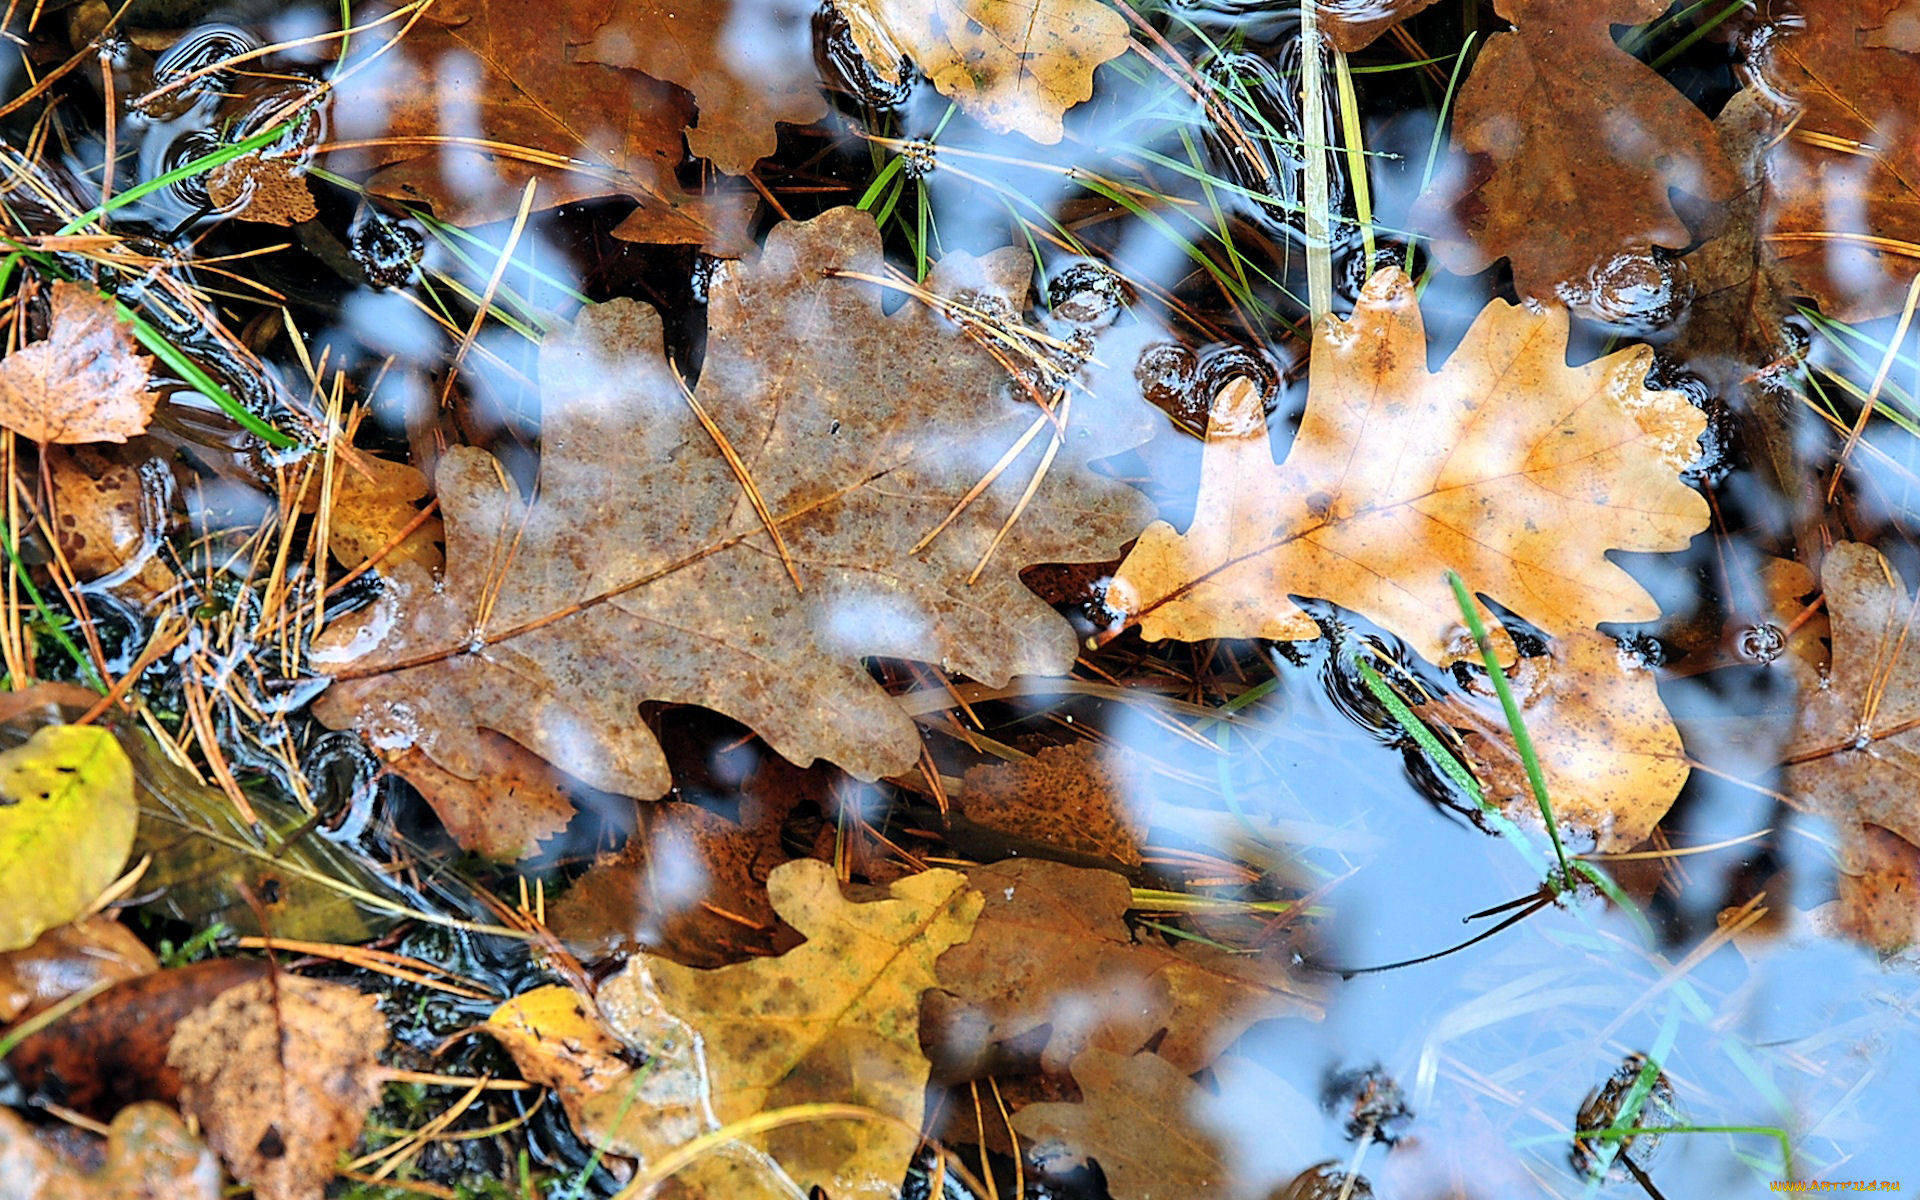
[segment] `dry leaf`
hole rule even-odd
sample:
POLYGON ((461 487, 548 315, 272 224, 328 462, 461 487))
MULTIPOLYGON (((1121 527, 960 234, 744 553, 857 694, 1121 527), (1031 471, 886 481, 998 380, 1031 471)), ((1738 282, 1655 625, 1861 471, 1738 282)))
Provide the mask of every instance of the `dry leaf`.
MULTIPOLYGON (((1602 852, 1626 851, 1646 839, 1671 806, 1691 770, 1678 730, 1659 695, 1653 671, 1623 655, 1613 637, 1587 630, 1556 639, 1548 656, 1521 658, 1507 673, 1545 775, 1558 824, 1593 838, 1594 848, 1602 852)), ((1448 697, 1439 719, 1460 728, 1469 763, 1491 801, 1521 824, 1538 824, 1539 809, 1498 698, 1489 686, 1474 698, 1448 697)))
POLYGON ((1433 4, 1437 0, 1314 0, 1322 33, 1333 47, 1344 53, 1353 53, 1365 48, 1385 32, 1433 4))
POLYGON ((1040 860, 1014 860, 970 870, 968 880, 986 899, 972 938, 941 957, 938 966, 940 990, 930 993, 923 1008, 923 1039, 943 1080, 976 1078, 1013 1067, 1060 1072, 1089 1045, 1128 1054, 1161 1036, 1157 1052, 1184 1072, 1198 1071, 1248 1028, 1260 1020, 1293 1016, 1317 1018, 1321 1009, 1315 991, 1270 960, 1185 944, 1176 949, 1153 941, 1135 942, 1124 920, 1132 895, 1124 876, 1040 860))
POLYGON ((1145 438, 1147 413, 1122 386, 1065 391, 1064 437, 999 363, 1025 344, 1018 321, 1031 268, 1024 252, 947 256, 927 284, 967 325, 912 299, 883 315, 879 236, 869 215, 845 209, 776 228, 756 264, 722 264, 710 289, 708 346, 696 394, 686 394, 662 356, 654 311, 623 300, 587 309, 574 329, 553 335, 541 350, 543 417, 540 497, 530 508, 492 457, 458 448, 443 458, 436 480, 449 540, 444 584, 398 563, 390 589, 367 614, 331 625, 315 654, 337 680, 315 709, 332 726, 355 724, 389 747, 414 744, 452 773, 477 779, 483 763, 477 730, 499 731, 600 789, 652 799, 670 784, 665 758, 635 709, 645 699, 704 705, 746 723, 791 762, 827 758, 866 779, 910 769, 919 754, 915 724, 870 678, 866 656, 921 657, 986 682, 1066 670, 1078 650, 1070 625, 1020 584, 1018 568, 1035 561, 1099 557, 1140 528, 1140 494, 1085 465, 1145 438), (1011 466, 946 524, 970 490, 1014 449, 1011 466), (1022 497, 1040 469, 1047 472, 1023 510, 1022 497))
POLYGON ((34 441, 58 443, 121 442, 146 430, 157 398, 148 386, 148 360, 138 352, 131 325, 118 319, 113 302, 86 286, 55 280, 51 286, 49 334, 45 340, 16 349, 0 361, 0 425, 34 441))
POLYGON ((477 731, 484 766, 478 779, 469 779, 446 770, 414 746, 388 758, 387 767, 417 789, 459 846, 487 858, 506 863, 539 854, 541 842, 563 831, 578 811, 560 771, 517 743, 488 729, 477 731))
POLYGON ((1899 311, 1916 268, 1916 243, 1920 243, 1920 112, 1912 100, 1920 91, 1920 56, 1887 47, 1888 37, 1863 36, 1861 31, 1890 31, 1895 42, 1913 19, 1896 13, 1893 0, 1801 0, 1794 19, 1777 24, 1767 37, 1754 37, 1755 52, 1749 63, 1755 97, 1781 110, 1763 170, 1768 187, 1765 239, 1801 293, 1815 296, 1828 316, 1855 322, 1899 311))
POLYGON ((175 481, 166 463, 157 457, 126 464, 94 447, 71 449, 49 446, 41 457, 51 481, 53 527, 61 552, 78 579, 112 587, 137 600, 147 603, 169 592, 179 580, 160 555, 167 533, 175 481))
POLYGON ((379 1090, 377 1057, 386 1044, 386 1027, 374 998, 344 985, 281 973, 233 988, 180 1022, 170 1044, 167 1062, 181 1073, 181 1108, 197 1118, 234 1176, 265 1200, 318 1199, 335 1174, 337 1155, 355 1141, 379 1090))
POLYGON ((1707 504, 1677 476, 1695 456, 1705 418, 1679 393, 1650 391, 1643 384, 1652 350, 1638 345, 1576 368, 1564 365, 1568 320, 1564 310, 1493 303, 1480 314, 1442 370, 1428 373, 1423 328, 1413 287, 1397 270, 1374 275, 1348 320, 1328 319, 1315 333, 1308 404, 1285 465, 1273 465, 1258 393, 1245 379, 1232 382, 1214 403, 1194 524, 1183 536, 1162 522, 1149 527, 1120 569, 1108 601, 1140 621, 1145 637, 1312 639, 1319 628, 1288 596, 1313 596, 1353 609, 1406 639, 1431 663, 1444 661, 1459 614, 1444 572, 1457 569, 1472 590, 1505 605, 1553 637, 1588 631, 1601 621, 1640 621, 1658 616, 1657 603, 1606 554, 1611 550, 1679 550, 1707 524, 1707 504))
POLYGON ((1184 1072, 1150 1051, 1127 1057, 1096 1048, 1085 1051, 1072 1061, 1072 1074, 1083 1095, 1082 1103, 1034 1103, 1014 1114, 1014 1129, 1028 1141, 1027 1158, 1047 1173, 1061 1172, 1090 1159, 1098 1163, 1114 1200, 1210 1200, 1237 1197, 1234 1174, 1219 1143, 1194 1123, 1193 1112, 1204 1095, 1184 1072))
POLYGON ((78 1171, 35 1137, 32 1128, 10 1110, 0 1108, 0 1194, 11 1200, 219 1200, 222 1180, 213 1153, 192 1134, 178 1115, 156 1103, 139 1103, 120 1110, 108 1128, 105 1164, 89 1174, 78 1171))
POLYGON ((1454 272, 1476 273, 1501 256, 1511 260, 1516 290, 1523 296, 1553 298, 1563 285, 1584 286, 1591 268, 1619 255, 1645 256, 1653 246, 1682 248, 1693 238, 1669 197, 1670 189, 1716 204, 1733 193, 1732 177, 1707 116, 1661 76, 1614 43, 1610 25, 1643 23, 1664 13, 1668 0, 1497 0, 1495 8, 1515 29, 1489 37, 1458 97, 1453 139, 1460 150, 1483 158, 1484 171, 1470 191, 1450 204, 1459 227, 1430 213, 1441 202, 1437 191, 1423 197, 1442 262, 1454 272))
MULTIPOLYGON (((702 972, 642 952, 601 987, 596 1001, 606 1026, 650 1065, 639 1076, 581 1093, 582 1135, 614 1152, 639 1156, 643 1166, 692 1138, 768 1110, 818 1102, 858 1104, 899 1122, 811 1121, 728 1143, 675 1176, 661 1194, 722 1200, 766 1196, 799 1197, 819 1183, 837 1197, 895 1197, 918 1140, 929 1066, 916 1040, 920 995, 935 984, 934 962, 942 951, 968 937, 982 902, 959 873, 937 869, 897 881, 886 899, 856 904, 845 899, 827 864, 799 859, 774 870, 767 885, 775 909, 809 940, 784 955, 702 972)), ((531 1023, 566 1029, 565 1004, 547 997, 531 1023)), ((596 1064, 611 1065, 611 1047, 582 1037, 579 1050, 596 1064)))
POLYGON ((1131 787, 1137 766, 1124 748, 1087 741, 1043 749, 1026 761, 974 767, 965 773, 962 789, 952 798, 959 814, 974 825, 1045 847, 1130 866, 1139 866, 1149 823, 1132 806, 1143 797, 1133 796, 1131 787))
POLYGON ((898 82, 902 56, 912 60, 938 89, 985 128, 998 133, 1019 132, 1042 144, 1057 144, 1063 136, 1062 113, 1092 95, 1092 75, 1096 67, 1125 53, 1130 43, 1127 20, 1101 0, 837 0, 849 20, 855 41, 867 63, 884 78, 898 82))
POLYGON ((1920 844, 1920 808, 1912 781, 1920 771, 1920 646, 1912 632, 1920 609, 1900 574, 1872 547, 1842 541, 1831 549, 1821 571, 1833 642, 1832 667, 1819 688, 1803 700, 1798 730, 1785 749, 1783 789, 1798 808, 1831 819, 1841 832, 1841 869, 1854 878, 1842 886, 1842 926, 1870 932, 1879 948, 1890 950, 1913 940, 1912 855, 1920 844), (1890 926, 1885 916, 1889 908, 1910 914, 1905 927, 1890 926), (1883 833, 1907 843, 1899 853, 1883 833))
POLYGON ((390 52, 385 48, 398 24, 354 41, 355 58, 339 72, 330 114, 335 142, 372 141, 327 156, 332 169, 377 168, 368 185, 378 195, 430 205, 441 218, 463 226, 508 219, 516 213, 526 181, 537 178, 536 206, 542 209, 593 197, 631 196, 649 216, 650 242, 699 244, 721 254, 739 253, 753 196, 708 197, 686 194, 674 175, 684 155, 681 130, 692 119, 692 103, 683 91, 631 71, 576 60, 570 48, 588 40, 619 6, 607 0, 438 0, 390 52))

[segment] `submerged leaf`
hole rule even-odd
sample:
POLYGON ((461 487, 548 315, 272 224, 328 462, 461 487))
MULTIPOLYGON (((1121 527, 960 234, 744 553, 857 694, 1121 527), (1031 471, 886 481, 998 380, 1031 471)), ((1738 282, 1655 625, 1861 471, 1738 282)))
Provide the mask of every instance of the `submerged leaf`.
POLYGON ((1096 1048, 1083 1051, 1072 1063, 1072 1074, 1084 1097, 1079 1103, 1033 1103, 1013 1116, 1014 1127, 1028 1142, 1027 1157, 1044 1170, 1058 1171, 1091 1159, 1099 1164, 1114 1200, 1158 1200, 1162 1197, 1180 1197, 1184 1200, 1224 1200, 1240 1194, 1223 1146, 1195 1123, 1195 1110, 1205 1095, 1182 1071, 1150 1051, 1127 1056, 1096 1048))
POLYGON ((88 287, 57 279, 51 286, 51 315, 47 339, 14 350, 0 361, 0 425, 34 441, 56 443, 121 442, 146 430, 158 396, 148 385, 148 359, 138 352, 131 325, 119 319, 113 302, 88 287))
POLYGON ((62 1154, 37 1139, 32 1128, 10 1110, 0 1109, 0 1194, 20 1200, 219 1200, 222 1180, 213 1153, 191 1132, 180 1116, 159 1103, 139 1103, 119 1111, 108 1128, 104 1163, 95 1171, 83 1173, 71 1166, 62 1154))
MULTIPOLYGON (((886 315, 878 231, 868 214, 839 208, 811 221, 777 226, 757 263, 721 265, 711 286, 707 349, 698 388, 688 392, 662 354, 659 317, 626 300, 592 307, 542 346, 543 431, 539 498, 529 502, 491 455, 466 447, 446 454, 436 480, 448 534, 447 575, 439 584, 403 562, 372 610, 330 626, 314 653, 336 680, 314 711, 335 728, 354 724, 387 748, 416 745, 447 769, 469 779, 483 773, 481 729, 507 735, 597 788, 652 799, 669 788, 667 762, 636 709, 645 699, 704 705, 746 723, 793 763, 827 758, 865 779, 910 769, 919 752, 913 720, 873 682, 862 660, 873 655, 926 659, 992 684, 1016 674, 1064 672, 1078 649, 1071 625, 1020 584, 1019 567, 1037 561, 1103 557, 1140 527, 1141 495, 1086 465, 1144 439, 1149 415, 1120 378, 1083 392, 1084 358, 1057 360, 1022 320, 1031 260, 1012 250, 978 260, 950 253, 916 297, 886 315)), ((1115 375, 1132 365, 1113 350, 1115 375)))
POLYGON ((25 744, 0 753, 0 951, 30 946, 44 929, 67 922, 85 910, 118 876, 132 845, 137 816, 132 765, 110 733, 96 726, 50 725, 37 730, 25 744))

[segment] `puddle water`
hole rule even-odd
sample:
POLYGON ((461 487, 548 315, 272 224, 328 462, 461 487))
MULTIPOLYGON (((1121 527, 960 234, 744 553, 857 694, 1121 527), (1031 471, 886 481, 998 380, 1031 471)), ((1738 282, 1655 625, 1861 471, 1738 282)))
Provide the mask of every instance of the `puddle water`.
MULTIPOLYGON (((150 432, 77 468, 136 479, 111 538, 139 547, 78 581, 107 680, 129 672, 160 727, 251 789, 314 807, 334 841, 397 857, 395 830, 441 848, 408 861, 417 904, 463 847, 488 848, 551 894, 554 929, 602 980, 642 948, 700 967, 791 952, 801 917, 767 906, 767 875, 792 858, 824 857, 871 902, 900 879, 1002 859, 1050 859, 1135 889, 1108 925, 1063 928, 1051 996, 968 1050, 923 1024, 936 1075, 926 1124, 967 1169, 922 1152, 908 1194, 965 1196, 979 1174, 1036 1196, 1453 1197, 1752 1194, 1783 1178, 1919 1182, 1914 929, 1907 709, 1920 350, 1906 307, 1864 309, 1898 258, 1775 262, 1740 161, 1698 167, 1754 93, 1797 95, 1777 45, 1856 20, 1832 4, 1712 25, 1699 4, 1633 27, 1562 12, 1593 45, 1508 32, 1492 6, 1325 2, 1317 20, 1346 55, 1304 55, 1298 9, 1225 0, 1077 6, 1118 45, 1049 144, 1046 96, 968 100, 963 72, 889 6, 707 1, 627 5, 449 1, 356 10, 343 58, 331 5, 76 5, 18 30, 34 68, 11 62, 7 94, 102 38, 61 83, 48 141, 11 108, 4 193, 29 275, 91 280, 183 353, 150 432), (1438 574, 1451 565, 1478 595, 1570 820, 1564 848, 1593 869, 1568 887, 1488 675, 1438 574), (1591 212, 1622 156, 1654 161, 1618 209, 1666 223, 1527 232, 1528 213, 1501 211, 1518 151, 1563 156, 1532 220, 1591 212), (1325 530, 1380 519, 1362 574, 1433 556, 1437 569, 1368 608, 1322 591, 1354 555, 1325 530), (1860 764, 1836 770, 1802 713, 1867 672, 1860 764), (998 826, 970 804, 1064 747, 1082 756, 1015 800, 1028 815, 998 826), (1192 578, 1154 591, 1127 550, 1155 518, 1192 578), (1079 939, 1183 964, 1121 986, 1119 965, 1081 972, 1079 939), (170 170, 265 130, 268 156, 146 188, 170 170), (1265 1004, 1167 982, 1200 961, 1267 996, 1265 1004), (1855 541, 1886 556, 1851 593, 1822 562, 1855 541), (1551 440, 1602 406, 1620 415, 1550 471, 1551 440), (1461 533, 1427 498, 1478 488, 1487 522, 1461 533), (62 241, 107 189, 112 248, 62 241), (1579 109, 1587 71, 1624 78, 1609 119, 1579 109), (553 783, 565 771, 545 824, 487 817, 553 783), (268 446, 234 412, 288 431, 320 452, 268 446), (1664 1136, 1599 1137, 1624 1106, 1664 1136), (1031 814, 1078 790, 1095 799, 1045 828, 1031 814), (1522 68, 1566 76, 1562 89, 1514 84, 1522 68), (1232 621, 1178 617, 1204 595, 1232 621), (1246 566, 1282 545, 1295 568, 1246 566), (1518 559, 1525 589, 1488 582, 1518 559), (1301 463, 1341 459, 1325 487, 1301 463), (1392 492, 1431 461, 1425 492, 1392 492)), ((513 991, 556 962, 506 942, 447 948, 414 934, 408 953, 459 959, 513 991)), ((1864 167, 1829 188, 1830 221, 1879 222, 1864 167)), ((538 1128, 534 1157, 560 1176, 584 1164, 566 1129, 538 1128)), ((712 1063, 696 1037, 666 1055, 707 1105, 712 1063)), ((53 558, 44 529, 20 527, 34 569, 53 558)), ((82 675, 43 646, 43 673, 82 675)))

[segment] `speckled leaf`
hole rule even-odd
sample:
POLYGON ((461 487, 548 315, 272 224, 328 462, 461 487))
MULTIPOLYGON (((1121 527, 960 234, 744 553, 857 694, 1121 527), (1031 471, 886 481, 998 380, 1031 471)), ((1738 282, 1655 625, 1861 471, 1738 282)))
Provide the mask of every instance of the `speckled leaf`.
POLYGON ((1149 1051, 1127 1057, 1100 1049, 1088 1049, 1073 1060, 1071 1072, 1082 1093, 1081 1103, 1034 1103, 1013 1116, 1014 1129, 1027 1141, 1027 1157, 1043 1169, 1061 1171, 1090 1159, 1099 1163, 1113 1200, 1225 1200, 1242 1194, 1222 1146, 1195 1122, 1195 1113, 1205 1095, 1181 1070, 1149 1051))
POLYGON ((657 1065, 662 1082, 646 1081, 641 1087, 704 1101, 699 1108, 671 1098, 666 1113, 638 1101, 617 1127, 588 1133, 611 1149, 652 1157, 662 1149, 662 1123, 679 1132, 666 1139, 673 1144, 767 1110, 818 1102, 855 1104, 897 1118, 898 1122, 811 1121, 735 1142, 676 1175, 668 1194, 708 1198, 804 1195, 817 1184, 838 1198, 894 1196, 915 1149, 929 1067, 918 1043, 921 994, 935 984, 934 964, 941 952, 969 937, 983 900, 957 871, 931 870, 895 882, 886 899, 858 904, 845 899, 829 865, 805 858, 780 866, 767 881, 773 906, 808 941, 783 955, 703 972, 643 953, 601 988, 597 1000, 607 1027, 657 1065))
POLYGON ((60 280, 51 284, 50 321, 47 338, 13 350, 0 361, 0 425, 34 441, 57 443, 120 442, 145 431, 158 397, 148 386, 148 359, 138 352, 131 325, 119 319, 113 303, 89 287, 60 280))
POLYGON ((315 659, 337 679, 315 710, 333 726, 357 725, 387 748, 415 744, 456 775, 480 777, 482 728, 507 735, 595 787, 652 799, 670 786, 664 756, 636 712, 644 699, 699 704, 738 718, 794 763, 824 757, 867 779, 908 769, 919 756, 915 725, 867 674, 867 655, 920 658, 987 682, 1068 669, 1078 649, 1071 626, 1019 582, 1023 564, 1105 557, 1143 523, 1144 499, 1086 464, 1144 440, 1149 426, 1124 347, 1087 341, 1116 377, 1080 388, 1090 360, 1030 360, 1040 347, 1021 325, 1031 263, 1024 251, 948 256, 926 284, 951 316, 911 297, 887 315, 879 234, 867 214, 839 208, 811 221, 777 226, 757 263, 721 266, 711 287, 708 342, 697 391, 687 394, 662 356, 659 317, 628 300, 593 307, 542 347, 543 432, 539 498, 530 505, 492 457, 463 447, 444 456, 436 480, 449 542, 444 584, 403 562, 373 609, 329 628, 315 659), (968 492, 1016 448, 1009 465, 949 522, 968 492), (1057 397, 1060 437, 1032 396, 1057 397), (1008 379, 1007 361, 1063 388, 1008 379), (1050 453, 1044 477, 1023 509, 1022 496, 1050 453))
POLYGON ((26 743, 0 754, 0 951, 30 946, 43 930, 77 917, 118 876, 132 845, 138 815, 131 763, 110 733, 96 726, 50 725, 37 730, 26 743))

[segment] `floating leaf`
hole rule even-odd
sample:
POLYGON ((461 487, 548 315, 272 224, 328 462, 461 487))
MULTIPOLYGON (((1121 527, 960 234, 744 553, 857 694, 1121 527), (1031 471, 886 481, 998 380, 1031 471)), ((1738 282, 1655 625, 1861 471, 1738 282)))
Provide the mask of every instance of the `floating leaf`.
POLYGON ((51 443, 121 442, 146 430, 158 396, 148 386, 148 360, 138 352, 131 325, 118 318, 113 302, 85 286, 57 280, 51 285, 50 322, 47 339, 14 350, 0 361, 0 424, 26 438, 51 443))

